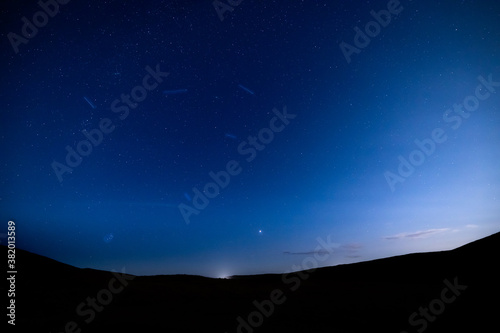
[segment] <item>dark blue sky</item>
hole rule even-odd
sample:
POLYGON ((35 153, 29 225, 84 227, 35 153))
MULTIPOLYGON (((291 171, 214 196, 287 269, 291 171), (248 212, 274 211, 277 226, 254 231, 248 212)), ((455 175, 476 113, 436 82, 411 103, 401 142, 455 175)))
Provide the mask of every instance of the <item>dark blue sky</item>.
POLYGON ((266 1, 246 0, 219 15, 211 1, 75 1, 48 7, 53 16, 40 14, 41 6, 31 0, 1 5, 1 108, 0 220, 17 222, 17 246, 80 267, 127 271, 134 274, 168 274, 183 273, 215 276, 285 271, 318 251, 318 237, 334 244, 335 249, 321 265, 348 263, 412 252, 449 249, 500 230, 500 196, 500 4, 496 1, 369 1, 351 4, 338 1, 266 1), (211 172, 220 175, 218 193, 212 184, 211 172), (39 23, 36 34, 30 26, 34 20, 39 23))

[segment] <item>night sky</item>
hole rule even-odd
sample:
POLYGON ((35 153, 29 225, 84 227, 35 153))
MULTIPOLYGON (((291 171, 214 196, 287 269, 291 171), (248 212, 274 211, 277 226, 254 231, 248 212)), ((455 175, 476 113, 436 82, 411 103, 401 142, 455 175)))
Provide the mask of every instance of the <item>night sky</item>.
POLYGON ((321 266, 356 262, 409 253, 452 249, 500 230, 500 3, 496 1, 294 1, 222 0, 158 1, 62 1, 45 6, 50 15, 40 14, 42 7, 35 1, 10 1, 1 4, 1 114, 0 213, 2 244, 6 243, 7 220, 15 220, 17 247, 76 266, 140 274, 193 274, 216 277, 238 274, 279 273, 297 269, 307 257, 322 256, 321 266))

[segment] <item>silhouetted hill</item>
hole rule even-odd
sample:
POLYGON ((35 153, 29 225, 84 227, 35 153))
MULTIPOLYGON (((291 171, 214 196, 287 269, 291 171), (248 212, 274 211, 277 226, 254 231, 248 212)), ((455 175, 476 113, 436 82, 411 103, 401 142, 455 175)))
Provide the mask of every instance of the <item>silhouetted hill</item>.
MULTIPOLYGON (((450 251, 411 254, 353 264, 322 268, 312 272, 302 271, 287 275, 275 274, 248 276, 236 276, 229 279, 217 279, 185 275, 163 276, 133 276, 89 269, 81 269, 21 250, 15 250, 18 273, 16 284, 16 328, 25 327, 40 332, 104 332, 278 332, 484 332, 498 329, 499 292, 497 284, 500 280, 497 268, 499 262, 500 232, 490 236, 450 251), (92 311, 92 297, 97 300, 92 311), (413 314, 413 326, 408 320, 413 314)), ((2 251, 6 252, 6 246, 1 246, 2 251)))

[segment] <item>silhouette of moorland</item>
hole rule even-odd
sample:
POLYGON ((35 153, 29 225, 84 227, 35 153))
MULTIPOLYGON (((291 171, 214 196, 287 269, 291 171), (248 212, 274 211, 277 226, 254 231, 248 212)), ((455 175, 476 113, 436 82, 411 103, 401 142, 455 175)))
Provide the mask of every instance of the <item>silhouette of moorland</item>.
MULTIPOLYGON (((358 263, 317 269, 313 272, 303 271, 288 275, 274 274, 232 277, 227 280, 184 275, 135 276, 91 269, 81 269, 16 248, 17 279, 16 284, 16 328, 34 329, 38 332, 240 332, 433 332, 485 332, 498 329, 497 316, 499 312, 498 268, 500 248, 500 232, 449 251, 410 254, 358 263)), ((6 246, 0 246, 6 254, 6 246)))

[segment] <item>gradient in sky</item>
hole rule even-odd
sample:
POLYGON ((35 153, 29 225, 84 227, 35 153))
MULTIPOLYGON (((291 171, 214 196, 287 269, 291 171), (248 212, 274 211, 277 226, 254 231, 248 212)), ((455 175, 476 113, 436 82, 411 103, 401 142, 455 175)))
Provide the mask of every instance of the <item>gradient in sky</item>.
POLYGON ((2 3, 1 110, 0 218, 6 231, 8 219, 16 222, 18 247, 79 267, 121 271, 124 266, 129 274, 193 274, 219 276, 287 271, 312 254, 326 254, 317 238, 334 245, 335 250, 321 265, 357 262, 407 253, 450 249, 500 230, 500 110, 500 4, 496 1, 376 1, 349 3, 338 1, 245 1, 222 13, 209 1, 99 1, 52 3, 45 21, 38 3, 30 1, 2 3), (36 34, 25 22, 39 22, 36 34))

